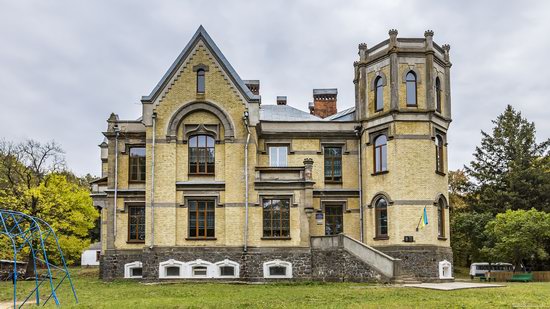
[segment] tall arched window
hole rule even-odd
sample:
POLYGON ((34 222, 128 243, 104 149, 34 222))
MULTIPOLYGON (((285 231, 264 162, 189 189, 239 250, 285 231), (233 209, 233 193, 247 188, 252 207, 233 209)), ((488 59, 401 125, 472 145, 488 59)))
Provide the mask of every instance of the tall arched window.
POLYGON ((435 81, 436 102, 436 111, 440 113, 441 113, 442 109, 441 110, 442 105, 441 98, 441 83, 439 77, 437 77, 435 81))
POLYGON ((406 100, 407 106, 416 106, 417 104, 417 79, 416 74, 412 71, 411 71, 407 73, 406 78, 406 100))
POLYGON ((381 135, 375 138, 374 145, 374 173, 377 173, 387 171, 387 139, 386 135, 381 135))
POLYGON ((375 81, 375 111, 379 111, 383 110, 384 105, 383 98, 383 80, 381 76, 378 76, 375 81))
POLYGON ((438 237, 443 238, 445 237, 445 202, 443 198, 438 199, 437 211, 438 229, 438 237))
POLYGON ((443 155, 444 157, 443 144, 443 140, 441 136, 440 135, 436 135, 435 141, 436 151, 436 171, 442 173, 444 172, 444 160, 443 155))
POLYGON ((189 140, 189 174, 214 174, 215 160, 214 138, 210 136, 204 135, 198 135, 192 136, 189 140))
POLYGON ((204 93, 205 91, 205 71, 204 69, 200 69, 198 70, 197 71, 197 93, 204 93))
POLYGON ((375 206, 376 233, 376 238, 388 238, 388 217, 387 206, 388 204, 385 198, 381 197, 376 201, 375 206))

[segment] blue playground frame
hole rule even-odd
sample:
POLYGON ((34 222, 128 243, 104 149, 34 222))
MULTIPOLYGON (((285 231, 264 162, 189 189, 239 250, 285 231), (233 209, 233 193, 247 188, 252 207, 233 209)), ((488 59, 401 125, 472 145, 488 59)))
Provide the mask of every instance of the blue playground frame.
POLYGON ((18 275, 17 266, 17 254, 22 252, 27 247, 32 255, 32 260, 27 263, 33 263, 35 276, 34 277, 35 287, 18 307, 21 308, 34 294, 37 307, 41 303, 41 294, 47 296, 42 304, 45 305, 52 297, 58 307, 60 303, 57 295, 57 291, 66 278, 68 281, 77 304, 78 302, 77 294, 66 265, 65 260, 56 235, 51 226, 42 219, 19 212, 10 210, 0 209, 0 235, 5 235, 10 239, 13 249, 13 271, 11 275, 13 282, 13 308, 17 308, 17 279, 18 275), (48 244, 54 244, 57 251, 55 254, 59 255, 62 265, 56 265, 48 259, 48 250, 45 245, 48 244), (37 268, 37 261, 44 268, 42 269, 37 268), (53 275, 54 273, 60 276, 56 278, 53 275), (39 270, 43 271, 39 274, 39 270), (46 283, 44 287, 42 283, 46 283))

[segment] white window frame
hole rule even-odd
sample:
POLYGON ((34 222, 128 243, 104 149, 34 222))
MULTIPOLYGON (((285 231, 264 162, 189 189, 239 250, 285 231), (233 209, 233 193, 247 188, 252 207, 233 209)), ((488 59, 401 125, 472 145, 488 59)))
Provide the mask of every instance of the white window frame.
POLYGON ((279 145, 281 146, 269 146, 269 166, 272 167, 287 167, 288 165, 288 146, 284 145, 279 145), (284 154, 284 162, 280 161, 283 157, 284 154))
POLYGON ((129 263, 128 263, 124 265, 124 278, 128 278, 133 279, 142 278, 142 276, 132 276, 132 270, 136 268, 141 268, 143 273, 143 267, 142 262, 138 261, 133 262, 129 263))
POLYGON ((172 259, 159 263, 159 278, 161 279, 165 279, 184 278, 186 271, 186 263, 172 259), (179 276, 171 276, 167 275, 167 267, 177 267, 180 269, 179 276))
POLYGON ((226 259, 224 260, 219 262, 216 262, 215 264, 217 268, 217 277, 222 278, 239 278, 240 274, 240 264, 236 262, 226 259), (234 267, 235 273, 236 274, 232 276, 222 275, 221 272, 221 267, 225 267, 223 266, 229 266, 234 267))
POLYGON ((199 259, 195 260, 187 263, 187 270, 186 277, 189 278, 199 279, 204 278, 216 278, 217 276, 217 267, 213 263, 199 259), (198 266, 202 266, 207 268, 207 272, 206 276, 194 276, 193 273, 193 268, 198 266))
POLYGON ((292 278, 293 276, 292 263, 288 262, 277 259, 275 260, 274 260, 263 263, 263 272, 264 278, 292 278), (279 275, 270 275, 269 272, 269 268, 274 266, 277 267, 286 267, 286 274, 281 276, 279 275))

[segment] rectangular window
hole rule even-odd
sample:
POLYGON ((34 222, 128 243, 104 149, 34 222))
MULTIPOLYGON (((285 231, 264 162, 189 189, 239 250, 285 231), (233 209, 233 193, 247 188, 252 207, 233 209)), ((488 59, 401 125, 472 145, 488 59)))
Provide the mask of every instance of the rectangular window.
POLYGON ((215 141, 213 137, 206 135, 198 135, 192 136, 189 140, 189 174, 204 174, 213 175, 215 166, 215 147, 214 145, 215 141))
POLYGON ((290 237, 290 208, 289 210, 290 203, 290 199, 263 199, 263 237, 285 238, 290 237))
POLYGON ((189 238, 210 238, 215 237, 215 200, 188 200, 189 208, 189 238))
POLYGON ((325 147, 324 152, 325 182, 331 182, 338 183, 342 182, 342 147, 325 147))
POLYGON ((325 235, 337 235, 343 232, 343 205, 325 205, 324 210, 325 208, 325 235))
POLYGON ((269 149, 269 154, 270 166, 273 167, 286 167, 287 165, 287 161, 288 147, 286 146, 270 146, 269 149))
POLYGON ((145 182, 146 160, 146 147, 131 147, 129 153, 129 178, 130 182, 145 182))
POLYGON ((141 243, 145 242, 145 205, 128 205, 128 217, 129 215, 128 222, 129 222, 128 229, 128 242, 134 242, 141 243))

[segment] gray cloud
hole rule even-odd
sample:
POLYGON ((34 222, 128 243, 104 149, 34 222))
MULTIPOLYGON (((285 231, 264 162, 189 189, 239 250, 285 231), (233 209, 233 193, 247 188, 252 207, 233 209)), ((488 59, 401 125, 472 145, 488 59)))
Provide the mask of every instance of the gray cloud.
POLYGON ((200 24, 204 26, 243 79, 260 79, 263 104, 273 104, 276 95, 288 95, 290 105, 306 110, 314 87, 339 87, 339 110, 354 105, 352 62, 357 58, 357 44, 363 42, 371 46, 387 38, 388 29, 397 28, 402 37, 422 37, 425 29, 434 29, 436 43, 451 43, 453 120, 449 136, 450 168, 455 169, 469 162, 475 145, 479 144, 481 130, 491 130, 491 120, 503 111, 506 104, 511 104, 537 125, 539 139, 548 138, 550 130, 550 72, 543 65, 550 42, 548 38, 550 2, 543 1, 227 1, 0 1, 0 91, 2 98, 0 120, 0 137, 15 140, 32 138, 43 141, 55 139, 65 148, 69 166, 79 174, 100 174, 99 150, 96 145, 101 142, 108 115, 113 111, 128 119, 140 117, 139 97, 152 89, 200 24))

